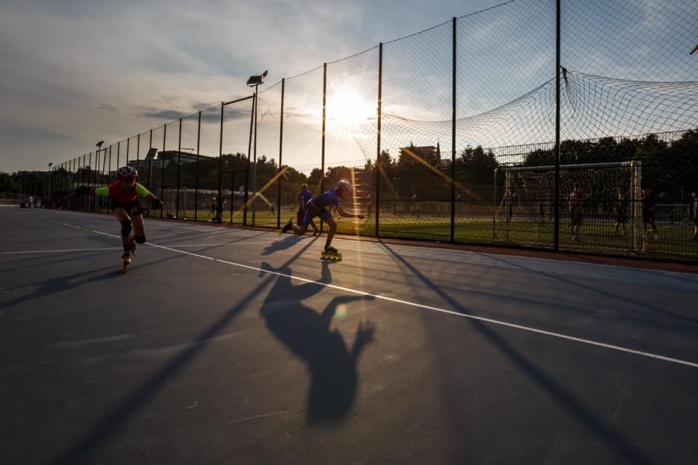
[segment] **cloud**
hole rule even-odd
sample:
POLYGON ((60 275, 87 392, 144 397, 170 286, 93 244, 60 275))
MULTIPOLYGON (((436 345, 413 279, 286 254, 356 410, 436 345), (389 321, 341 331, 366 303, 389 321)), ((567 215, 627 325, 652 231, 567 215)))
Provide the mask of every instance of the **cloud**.
POLYGON ((118 108, 113 105, 105 103, 102 103, 98 105, 99 109, 107 112, 114 113, 119 113, 120 111, 118 108))
POLYGON ((61 151, 58 147, 67 146, 72 146, 80 142, 73 137, 35 126, 18 123, 2 118, 0 122, 0 139, 3 143, 0 149, 2 163, 0 171, 5 172, 13 172, 23 170, 45 169, 49 162, 57 163, 67 158, 68 153, 61 151), (31 140, 31 144, 26 143, 31 140))
MULTIPOLYGON (((77 0, 62 2, 51 0, 6 0, 0 3, 0 95, 5 113, 13 124, 34 128, 54 140, 52 153, 71 154, 70 159, 92 149, 97 139, 112 143, 149 130, 155 119, 168 120, 186 116, 251 93, 244 83, 250 75, 269 69, 268 85, 375 46, 380 42, 394 39, 447 20, 455 14, 464 14, 462 3, 450 0, 427 4, 414 0, 403 2, 380 0, 331 1, 327 0, 261 0, 246 3, 203 0, 197 2, 77 0)), ((29 134, 22 132, 27 139, 3 151, 17 168, 28 169, 29 159, 22 156, 23 151, 43 152, 29 134)), ((495 0, 480 0, 469 5, 472 11, 499 2, 495 0)), ((204 112, 202 119, 214 121, 216 110, 204 112)), ((229 118, 245 116, 230 113, 229 118)))
POLYGON ((172 110, 162 110, 164 111, 148 112, 143 113, 143 116, 147 118, 164 119, 162 120, 173 121, 182 118, 188 117, 191 113, 185 113, 172 110))

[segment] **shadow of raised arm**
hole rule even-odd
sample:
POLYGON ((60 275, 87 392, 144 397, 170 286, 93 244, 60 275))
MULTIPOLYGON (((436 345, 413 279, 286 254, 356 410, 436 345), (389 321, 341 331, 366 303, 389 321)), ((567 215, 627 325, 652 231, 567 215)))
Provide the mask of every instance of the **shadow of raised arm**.
POLYGON ((367 320, 359 323, 354 344, 352 351, 352 356, 355 364, 364 348, 368 343, 373 342, 375 333, 375 324, 370 321, 371 320, 367 320))

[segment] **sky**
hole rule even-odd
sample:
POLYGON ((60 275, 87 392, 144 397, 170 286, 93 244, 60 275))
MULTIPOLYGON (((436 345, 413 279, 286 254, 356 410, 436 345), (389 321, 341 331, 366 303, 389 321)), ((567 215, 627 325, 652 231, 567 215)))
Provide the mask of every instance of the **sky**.
POLYGON ((60 163, 94 150, 96 141, 116 142, 171 121, 177 114, 189 114, 218 103, 251 94, 245 83, 249 76, 270 70, 266 81, 270 85, 348 56, 462 16, 500 4, 504 0, 349 0, 257 0, 253 2, 210 0, 185 1, 135 0, 3 0, 0 4, 0 137, 0 171, 46 170, 48 163, 60 163))

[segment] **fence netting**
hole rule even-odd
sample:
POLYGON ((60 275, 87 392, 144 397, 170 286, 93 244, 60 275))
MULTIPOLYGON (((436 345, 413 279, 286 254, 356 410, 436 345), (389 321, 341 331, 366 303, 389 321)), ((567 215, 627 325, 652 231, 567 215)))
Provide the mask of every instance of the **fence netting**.
MULTIPOLYGON (((224 102, 56 165, 53 184, 64 194, 82 184, 97 185, 111 182, 118 165, 137 164, 143 183, 164 201, 163 218, 221 222, 277 228, 295 215, 302 183, 316 196, 345 177, 355 184, 355 193, 344 205, 368 216, 363 222, 340 220, 340 233, 387 236, 698 262, 698 247, 693 240, 696 207, 692 195, 698 187, 698 55, 688 55, 696 45, 697 9, 693 0, 591 0, 583 2, 553 0, 514 0, 477 13, 460 17, 280 81, 251 89, 254 95, 231 102, 224 102)), ((79 200, 72 208, 107 212, 106 202, 79 200)))

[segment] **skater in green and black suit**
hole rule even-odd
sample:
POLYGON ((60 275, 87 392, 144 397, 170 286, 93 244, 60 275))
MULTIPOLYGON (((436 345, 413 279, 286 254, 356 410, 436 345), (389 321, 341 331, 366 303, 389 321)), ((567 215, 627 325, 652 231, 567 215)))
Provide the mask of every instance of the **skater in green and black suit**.
POLYGON ((145 243, 145 228, 142 216, 143 210, 139 203, 139 197, 143 197, 150 202, 153 209, 162 208, 162 202, 137 181, 138 171, 130 166, 124 166, 117 171, 117 181, 109 186, 99 187, 93 187, 81 186, 62 200, 64 202, 74 198, 86 195, 100 196, 109 198, 114 215, 121 224, 121 233, 123 249, 122 260, 129 261, 136 248, 136 243, 141 244, 145 243), (133 230, 134 234, 130 235, 133 230))

